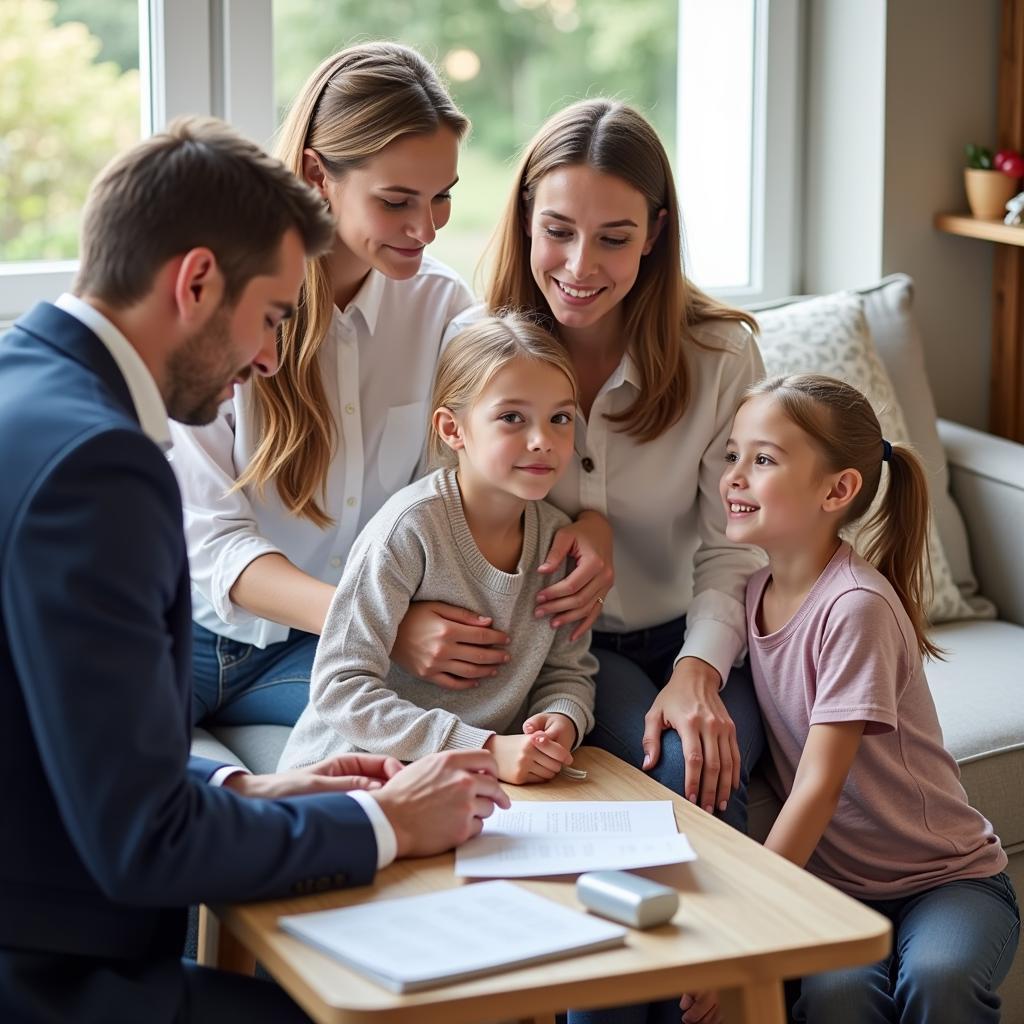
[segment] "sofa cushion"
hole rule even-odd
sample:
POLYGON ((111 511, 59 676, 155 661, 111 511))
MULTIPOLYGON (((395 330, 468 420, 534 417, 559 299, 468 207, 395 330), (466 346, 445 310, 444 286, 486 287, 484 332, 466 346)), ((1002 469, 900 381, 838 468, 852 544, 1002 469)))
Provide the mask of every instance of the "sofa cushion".
POLYGON ((935 629, 931 637, 948 652, 946 661, 929 662, 925 669, 943 729, 945 746, 960 763, 963 783, 972 803, 991 821, 1005 846, 1024 842, 1024 687, 1020 671, 1024 660, 1024 627, 1001 621, 947 623, 935 629))
MULTIPOLYGON (((877 353, 866 319, 863 297, 854 292, 840 292, 764 311, 758 315, 761 328, 759 343, 769 375, 808 372, 821 373, 842 379, 857 388, 868 398, 878 417, 885 437, 892 441, 907 441, 911 438, 891 380, 877 353)), ((928 604, 928 617, 934 622, 973 617, 977 612, 967 601, 955 583, 934 522, 930 525, 928 542, 934 587, 928 604)), ((845 533, 856 548, 863 553, 868 539, 856 526, 845 533)), ((866 522, 881 500, 881 492, 862 522, 866 522)))
MULTIPOLYGON (((966 532, 961 514, 949 493, 949 479, 945 452, 937 431, 935 404, 926 374, 923 343, 913 313, 914 288, 911 278, 904 274, 892 274, 873 285, 855 291, 863 300, 864 313, 878 353, 890 377, 893 389, 904 415, 909 437, 928 469, 932 488, 931 496, 936 528, 953 578, 972 613, 980 617, 989 617, 994 613, 991 603, 978 595, 977 581, 971 566, 966 532)), ((808 297, 789 297, 753 307, 756 314, 806 301, 808 297)))
POLYGON ((279 759, 291 731, 289 727, 278 725, 245 725, 243 726, 217 726, 212 730, 214 737, 236 755, 241 762, 255 773, 260 774, 276 772, 279 759))
MULTIPOLYGON (((935 628, 932 637, 947 653, 947 660, 929 662, 925 668, 944 736, 944 744, 960 765, 961 779, 970 801, 992 824, 1005 848, 1024 843, 1024 704, 1020 671, 1024 658, 1024 627, 998 621, 948 623, 935 628)), ((763 842, 780 807, 760 772, 752 780, 749 799, 751 836, 763 842)))

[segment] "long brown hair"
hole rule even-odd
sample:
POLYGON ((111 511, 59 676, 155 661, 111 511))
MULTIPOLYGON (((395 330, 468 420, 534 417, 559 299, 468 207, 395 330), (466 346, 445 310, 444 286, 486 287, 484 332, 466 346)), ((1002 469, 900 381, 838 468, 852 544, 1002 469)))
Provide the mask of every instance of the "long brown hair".
POLYGON ((774 376, 749 387, 743 399, 769 394, 793 423, 806 433, 823 456, 830 473, 853 468, 862 475, 862 487, 848 508, 843 525, 854 523, 868 512, 881 485, 883 460, 890 468, 880 504, 862 527, 868 538, 863 556, 889 580, 909 616, 922 655, 941 658, 943 651, 927 637, 926 595, 933 583, 927 543, 930 515, 927 477, 921 461, 909 445, 890 443, 887 460, 880 424, 868 400, 855 388, 835 378, 816 374, 774 376))
MULTIPOLYGON (((395 43, 375 42, 350 47, 323 61, 297 96, 281 129, 275 152, 297 177, 303 176, 303 151, 310 147, 317 152, 329 174, 335 178, 367 161, 397 139, 411 135, 428 135, 444 125, 462 139, 470 124, 446 92, 433 68, 417 52, 395 43)), ((327 255, 308 263, 296 313, 278 332, 280 369, 274 377, 253 379, 254 412, 260 444, 234 487, 255 486, 258 494, 273 480, 286 509, 322 528, 333 522, 324 506, 327 475, 334 452, 337 426, 331 417, 319 369, 318 354, 330 327, 334 302, 327 255)))
POLYGON ((628 409, 607 418, 641 441, 654 440, 683 416, 689 399, 689 372, 685 344, 694 340, 692 326, 714 319, 742 322, 756 333, 757 323, 750 314, 721 303, 695 287, 683 274, 679 208, 670 166, 665 150, 652 126, 633 107, 608 99, 589 99, 572 104, 545 122, 527 147, 493 242, 495 257, 486 296, 489 308, 517 307, 542 313, 557 336, 557 324, 530 270, 530 243, 526 231, 540 179, 558 167, 584 165, 619 178, 644 195, 652 229, 661 210, 665 210, 664 224, 649 254, 642 258, 636 282, 624 298, 625 328, 643 382, 637 399, 628 409))
MULTIPOLYGON (((547 364, 561 371, 568 378, 574 401, 577 396, 577 384, 573 366, 566 350, 550 333, 529 317, 515 312, 504 311, 498 315, 484 318, 471 324, 453 338, 441 356, 435 376, 431 409, 447 408, 453 412, 458 412, 473 405, 490 380, 505 366, 517 359, 524 359, 547 364)), ((428 445, 431 465, 451 465, 453 454, 435 430, 431 428, 428 445)))

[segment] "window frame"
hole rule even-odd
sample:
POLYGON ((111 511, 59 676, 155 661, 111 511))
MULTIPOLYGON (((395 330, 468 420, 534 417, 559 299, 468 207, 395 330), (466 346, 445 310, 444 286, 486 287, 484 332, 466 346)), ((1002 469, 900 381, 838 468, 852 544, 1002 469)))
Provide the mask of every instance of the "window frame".
MULTIPOLYGON (((223 117, 259 144, 268 145, 275 129, 272 0, 139 0, 142 137, 166 126, 176 115, 188 113, 223 117)), ((800 181, 804 143, 802 110, 804 0, 755 0, 755 101, 751 222, 751 285, 745 288, 715 289, 715 294, 733 303, 752 303, 796 292, 800 278, 800 181)), ((0 263, 0 320, 21 314, 37 301, 51 299, 71 287, 78 261, 0 263)))

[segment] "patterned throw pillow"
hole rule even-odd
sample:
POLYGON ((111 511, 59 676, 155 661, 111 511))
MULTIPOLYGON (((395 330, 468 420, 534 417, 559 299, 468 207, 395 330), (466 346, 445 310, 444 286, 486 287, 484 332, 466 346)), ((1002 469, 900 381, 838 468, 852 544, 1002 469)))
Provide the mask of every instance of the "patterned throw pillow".
MULTIPOLYGON (((879 419, 884 436, 892 442, 908 440, 909 434, 889 376, 877 353, 865 317, 862 297, 853 292, 841 292, 758 313, 757 318, 761 328, 759 343, 768 375, 809 372, 824 374, 842 379, 858 389, 867 397, 879 419)), ((932 521, 928 539, 933 585, 927 609, 930 620, 934 623, 977 616, 954 582, 948 561, 932 521)), ((856 549, 863 550, 865 539, 855 525, 845 533, 856 549)), ((878 504, 879 496, 861 523, 865 522, 878 504)))

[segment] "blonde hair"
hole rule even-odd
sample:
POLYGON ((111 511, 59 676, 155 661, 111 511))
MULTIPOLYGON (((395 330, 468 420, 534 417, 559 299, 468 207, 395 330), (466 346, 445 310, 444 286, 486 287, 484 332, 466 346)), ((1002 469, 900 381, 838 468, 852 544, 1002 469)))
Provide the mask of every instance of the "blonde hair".
MULTIPOLYGON (((432 67, 415 51, 394 43, 376 42, 349 47, 324 61, 309 79, 291 107, 280 134, 275 152, 297 177, 303 177, 303 151, 314 149, 330 175, 337 178, 383 151, 393 141, 409 135, 429 135, 443 125, 462 139, 470 124, 450 98, 432 67)), ((260 440, 251 460, 234 487, 253 485, 259 494, 273 480, 286 509, 324 529, 334 521, 324 508, 327 475, 334 452, 337 429, 329 410, 319 368, 318 353, 328 333, 334 306, 328 254, 308 263, 295 316, 283 323, 278 335, 280 370, 273 378, 253 378, 254 424, 260 440)))
POLYGON ((863 556, 889 580, 910 618, 921 654, 941 658, 942 650, 927 637, 926 594, 931 585, 931 568, 927 542, 930 514, 927 478, 922 462, 909 445, 891 443, 887 460, 880 424, 870 404, 860 391, 838 379, 816 374, 779 375, 749 386, 742 401, 761 395, 770 395, 785 415, 807 435, 822 454, 830 473, 849 468, 859 471, 863 484, 846 513, 842 526, 852 523, 866 515, 881 485, 883 460, 889 464, 888 480, 880 505, 863 526, 869 537, 863 556))
POLYGON ((696 343, 691 327, 712 319, 742 322, 756 333, 757 323, 750 314, 721 303, 699 290, 683 275, 680 214, 670 166, 665 150, 651 125, 632 107, 607 99, 587 99, 567 107, 544 124, 527 147, 493 242, 495 257, 486 302, 493 309, 509 306, 537 311, 556 334, 557 324, 530 268, 530 245, 526 231, 540 179, 558 167, 583 165, 619 178, 644 195, 648 209, 648 231, 655 227, 659 213, 665 211, 664 223, 650 253, 642 258, 636 282, 623 300, 625 328, 642 380, 639 397, 624 412, 606 417, 640 441, 654 440, 683 416, 689 399, 690 374, 685 347, 687 340, 696 343))
MULTIPOLYGON (((571 361, 563 346, 533 319, 520 313, 505 311, 474 323, 459 333, 446 348, 438 364, 430 409, 448 408, 454 414, 471 407, 496 374, 513 361, 523 359, 550 365, 563 373, 571 384, 573 400, 577 398, 577 383, 571 361)), ((457 459, 435 430, 431 428, 429 444, 430 463, 435 466, 452 465, 457 459)))

